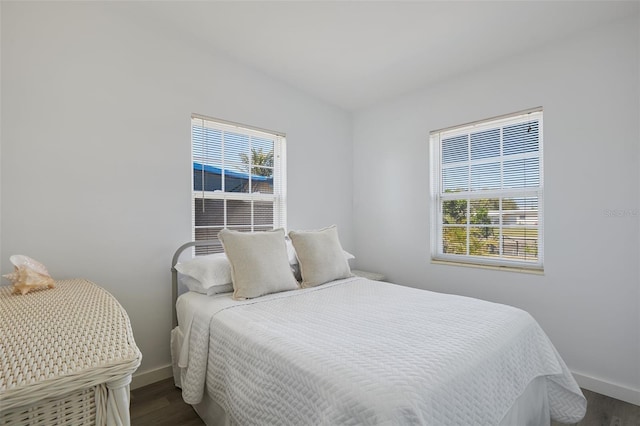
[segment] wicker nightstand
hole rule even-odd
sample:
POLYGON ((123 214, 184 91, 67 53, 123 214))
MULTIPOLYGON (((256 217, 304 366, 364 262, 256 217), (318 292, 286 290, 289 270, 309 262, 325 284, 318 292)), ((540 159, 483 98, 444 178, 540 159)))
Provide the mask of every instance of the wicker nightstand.
POLYGON ((12 295, 10 286, 0 287, 0 351, 2 358, 0 373, 0 424, 23 425, 49 424, 64 425, 129 425, 129 385, 132 373, 140 366, 141 354, 135 343, 128 316, 116 299, 105 290, 85 279, 56 281, 56 288, 37 291, 23 295, 12 295))

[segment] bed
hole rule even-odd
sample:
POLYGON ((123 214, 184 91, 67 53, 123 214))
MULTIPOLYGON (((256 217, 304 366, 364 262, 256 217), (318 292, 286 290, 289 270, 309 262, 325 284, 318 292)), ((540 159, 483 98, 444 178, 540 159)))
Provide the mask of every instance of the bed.
POLYGON ((181 274, 175 269, 184 253, 191 253, 193 247, 220 243, 216 241, 187 243, 178 249, 173 260, 174 328, 170 337, 175 382, 182 390, 183 399, 193 406, 207 424, 276 425, 394 424, 431 425, 549 425, 551 419, 565 423, 577 423, 586 413, 586 400, 562 359, 542 329, 528 313, 516 308, 465 297, 437 293, 351 276, 310 287, 277 292, 254 298, 235 300, 230 292, 207 295, 193 291, 181 292, 181 274))

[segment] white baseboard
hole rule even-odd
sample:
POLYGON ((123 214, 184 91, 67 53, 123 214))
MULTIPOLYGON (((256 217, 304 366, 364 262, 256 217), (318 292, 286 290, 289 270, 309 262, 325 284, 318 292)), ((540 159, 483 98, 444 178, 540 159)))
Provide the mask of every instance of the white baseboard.
POLYGON ((130 387, 131 390, 135 389, 160 381, 168 378, 173 377, 172 365, 168 363, 168 365, 154 369, 141 372, 138 372, 133 375, 132 380, 130 387))
POLYGON ((585 375, 580 373, 572 372, 573 375, 580 387, 586 389, 620 400, 636 405, 640 405, 640 390, 627 387, 617 384, 612 383, 599 379, 585 375))

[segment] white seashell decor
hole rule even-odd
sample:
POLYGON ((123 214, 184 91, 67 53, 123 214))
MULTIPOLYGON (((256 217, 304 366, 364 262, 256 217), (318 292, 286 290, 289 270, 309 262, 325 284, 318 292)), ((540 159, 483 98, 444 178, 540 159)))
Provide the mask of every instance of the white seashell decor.
POLYGON ((44 288, 55 288, 55 283, 44 265, 37 261, 27 256, 21 255, 13 255, 9 258, 14 267, 14 272, 2 276, 13 283, 14 288, 13 293, 19 293, 23 295, 32 290, 44 288))

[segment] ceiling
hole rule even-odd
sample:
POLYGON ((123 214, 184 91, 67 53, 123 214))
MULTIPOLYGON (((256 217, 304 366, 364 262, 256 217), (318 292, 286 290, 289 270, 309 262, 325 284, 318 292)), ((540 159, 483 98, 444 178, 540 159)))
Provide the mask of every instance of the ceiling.
POLYGON ((223 52, 234 59, 325 101, 348 110, 357 110, 398 95, 432 84, 453 75, 471 72, 494 61, 536 48, 591 27, 638 13, 640 1, 412 1, 328 1, 190 2, 136 2, 139 18, 149 19, 212 51, 223 52))

